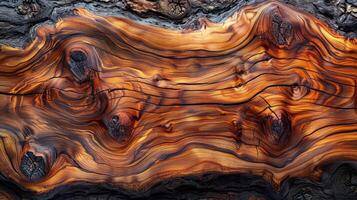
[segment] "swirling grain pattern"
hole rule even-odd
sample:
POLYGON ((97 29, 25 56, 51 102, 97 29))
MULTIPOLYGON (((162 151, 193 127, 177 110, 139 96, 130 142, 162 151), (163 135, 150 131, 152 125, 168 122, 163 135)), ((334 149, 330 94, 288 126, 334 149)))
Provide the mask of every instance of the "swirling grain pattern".
POLYGON ((78 182, 107 183, 135 190, 146 188, 159 181, 172 177, 213 172, 228 173, 235 172, 250 173, 263 176, 277 187, 287 177, 319 177, 322 164, 338 161, 357 161, 357 40, 342 37, 325 24, 312 16, 282 3, 271 1, 246 7, 223 23, 217 24, 202 19, 200 30, 170 30, 138 23, 120 17, 100 17, 80 8, 76 9, 77 16, 65 18, 54 26, 40 27, 33 42, 23 50, 0 45, 0 160, 0 170, 4 176, 30 190, 41 193, 47 192, 55 187, 78 182))

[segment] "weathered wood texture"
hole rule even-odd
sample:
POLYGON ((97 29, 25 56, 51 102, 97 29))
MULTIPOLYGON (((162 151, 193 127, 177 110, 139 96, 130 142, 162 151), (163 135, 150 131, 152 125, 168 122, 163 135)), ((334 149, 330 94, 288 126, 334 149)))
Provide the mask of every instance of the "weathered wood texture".
POLYGON ((272 185, 258 176, 247 174, 224 174, 216 173, 212 174, 196 175, 175 178, 163 181, 145 190, 137 191, 123 189, 107 184, 92 184, 84 183, 74 184, 58 187, 54 190, 48 193, 40 194, 34 196, 32 192, 25 191, 8 182, 5 188, 0 188, 0 200, 3 194, 4 199, 84 199, 110 200, 114 199, 157 200, 189 199, 236 200, 250 200, 254 199, 265 200, 329 200, 333 199, 344 200, 352 200, 356 199, 357 193, 357 172, 349 165, 340 165, 334 169, 325 170, 322 180, 318 181, 314 181, 306 178, 290 178, 284 181, 279 191, 275 190, 272 185))
MULTIPOLYGON (((200 18, 206 18, 215 22, 221 22, 225 21, 227 17, 238 11, 243 6, 259 2, 264 2, 264 0, 155 0, 54 0, 2 0, 0 3, 0 43, 8 44, 12 46, 21 47, 25 46, 32 40, 35 35, 35 31, 38 26, 52 24, 67 16, 73 15, 73 9, 77 7, 82 7, 99 15, 108 16, 106 15, 122 16, 133 20, 151 24, 162 27, 175 29, 196 28, 200 28, 200 18)), ((357 2, 354 0, 284 0, 284 2, 294 5, 297 9, 314 14, 315 16, 331 25, 335 30, 347 37, 357 37, 357 2)))
MULTIPOLYGON (((5 179, 33 192, 44 194, 58 187, 84 182, 99 184, 105 183, 130 190, 145 190, 161 181, 178 177, 211 173, 246 173, 261 176, 277 190, 282 188, 282 182, 290 177, 309 177, 318 181, 322 176, 324 165, 332 163, 355 162, 357 158, 357 115, 356 111, 357 39, 349 39, 338 34, 325 23, 286 4, 271 1, 246 7, 220 24, 201 19, 199 29, 172 30, 141 24, 128 19, 116 17, 100 17, 84 9, 76 9, 76 16, 65 18, 53 26, 39 27, 35 40, 24 49, 0 45, 0 130, 0 170, 5 179)), ((281 198, 277 193, 265 198, 281 198)))

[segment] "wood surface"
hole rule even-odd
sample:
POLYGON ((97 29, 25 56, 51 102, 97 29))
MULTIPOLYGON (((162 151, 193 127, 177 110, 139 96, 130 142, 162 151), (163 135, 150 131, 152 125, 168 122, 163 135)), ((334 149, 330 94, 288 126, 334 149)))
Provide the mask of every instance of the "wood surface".
POLYGON ((136 191, 149 188, 159 182, 172 178, 209 173, 245 173, 261 176, 278 190, 285 179, 292 177, 309 177, 315 180, 321 179, 322 165, 339 162, 355 162, 357 158, 357 39, 347 38, 339 34, 324 22, 309 14, 283 3, 270 1, 245 7, 222 23, 214 23, 201 18, 199 29, 172 30, 148 25, 118 17, 102 17, 81 8, 76 9, 76 16, 64 18, 53 26, 38 27, 36 39, 24 49, 0 45, 0 161, 0 170, 5 178, 32 192, 42 194, 61 186, 82 182, 98 184, 104 183, 136 191))

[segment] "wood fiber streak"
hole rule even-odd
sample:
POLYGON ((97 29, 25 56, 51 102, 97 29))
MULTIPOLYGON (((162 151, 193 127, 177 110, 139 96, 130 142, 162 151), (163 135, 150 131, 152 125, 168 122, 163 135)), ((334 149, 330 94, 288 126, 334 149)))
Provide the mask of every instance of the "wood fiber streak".
POLYGON ((3 175, 28 190, 40 193, 48 192, 56 187, 78 182, 107 183, 130 189, 138 190, 149 187, 164 179, 212 172, 227 173, 249 173, 262 176, 276 186, 288 177, 319 177, 322 164, 334 162, 357 161, 357 40, 344 38, 316 18, 282 3, 266 2, 246 7, 223 23, 217 24, 202 19, 202 29, 177 31, 141 24, 120 17, 99 17, 81 8, 76 9, 77 16, 65 18, 53 26, 40 27, 34 41, 24 49, 0 45, 0 161, 0 170, 3 175))

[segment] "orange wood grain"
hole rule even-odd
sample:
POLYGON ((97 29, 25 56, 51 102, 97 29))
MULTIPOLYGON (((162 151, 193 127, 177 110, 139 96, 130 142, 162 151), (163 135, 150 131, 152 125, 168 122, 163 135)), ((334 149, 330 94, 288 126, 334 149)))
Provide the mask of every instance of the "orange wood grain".
POLYGON ((344 38, 335 32, 323 22, 308 14, 281 3, 271 1, 246 7, 222 23, 216 24, 202 19, 203 26, 198 30, 171 30, 142 24, 120 17, 101 17, 80 8, 76 10, 78 16, 63 19, 54 26, 40 27, 33 42, 23 50, 0 45, 0 160, 0 170, 6 177, 27 189, 40 193, 47 192, 55 187, 79 182, 106 183, 137 190, 148 187, 161 180, 173 177, 211 172, 229 173, 234 172, 250 173, 263 176, 277 186, 287 177, 319 177, 321 166, 330 162, 357 161, 357 115, 356 111, 357 95, 357 40, 344 38), (32 152, 46 161, 46 175, 39 180, 31 181, 20 170, 21 161, 26 152, 32 152), (82 75, 76 75, 70 68, 70 54, 74 51, 82 51, 87 57, 86 66, 82 75), (118 116, 119 124, 126 129, 118 138, 111 135, 108 127, 114 116, 118 116))

